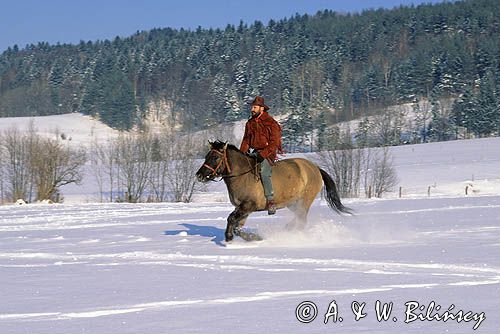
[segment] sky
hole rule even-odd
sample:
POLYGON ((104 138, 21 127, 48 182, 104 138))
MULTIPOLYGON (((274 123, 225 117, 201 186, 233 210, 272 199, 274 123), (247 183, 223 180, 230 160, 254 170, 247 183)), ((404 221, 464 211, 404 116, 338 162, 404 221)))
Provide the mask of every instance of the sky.
POLYGON ((223 28, 228 24, 237 24, 241 21, 250 24, 257 20, 266 24, 270 19, 278 20, 298 14, 314 14, 319 10, 328 9, 340 12, 353 12, 374 8, 391 8, 403 5, 444 2, 441 0, 255 0, 249 1, 221 0, 77 0, 0 0, 0 53, 16 43, 21 49, 28 44, 41 42, 58 43, 77 43, 82 40, 89 41, 112 39, 117 36, 126 37, 138 31, 169 27, 174 28, 196 29, 199 25, 203 28, 223 28))

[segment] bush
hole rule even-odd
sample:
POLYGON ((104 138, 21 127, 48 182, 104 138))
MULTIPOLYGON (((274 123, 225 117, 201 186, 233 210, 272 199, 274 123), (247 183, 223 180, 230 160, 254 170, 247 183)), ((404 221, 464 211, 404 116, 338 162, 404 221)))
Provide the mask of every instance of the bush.
POLYGON ((325 168, 328 173, 332 175, 337 186, 340 196, 345 197, 360 197, 361 181, 362 179, 366 196, 371 198, 371 191, 377 197, 382 197, 383 193, 391 191, 398 182, 398 178, 395 170, 393 166, 393 161, 388 148, 356 148, 349 131, 342 132, 338 129, 334 129, 329 141, 329 150, 319 153, 320 164, 325 168))

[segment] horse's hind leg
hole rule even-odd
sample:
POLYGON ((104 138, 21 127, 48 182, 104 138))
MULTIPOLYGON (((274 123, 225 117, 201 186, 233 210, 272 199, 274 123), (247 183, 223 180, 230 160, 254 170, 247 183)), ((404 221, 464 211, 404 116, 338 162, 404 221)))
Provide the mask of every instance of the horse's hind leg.
POLYGON ((287 222, 286 229, 288 230, 303 229, 307 223, 307 216, 308 210, 309 208, 305 206, 303 200, 299 200, 294 204, 288 207, 294 214, 295 216, 293 220, 288 223, 287 222))
POLYGON ((312 200, 308 198, 303 198, 288 208, 295 214, 295 218, 289 223, 286 226, 287 229, 296 229, 303 230, 307 224, 307 217, 309 209, 313 202, 314 198, 312 200))
POLYGON ((308 209, 304 208, 305 207, 301 207, 295 212, 296 218, 296 229, 301 230, 303 230, 307 224, 307 219, 308 209))

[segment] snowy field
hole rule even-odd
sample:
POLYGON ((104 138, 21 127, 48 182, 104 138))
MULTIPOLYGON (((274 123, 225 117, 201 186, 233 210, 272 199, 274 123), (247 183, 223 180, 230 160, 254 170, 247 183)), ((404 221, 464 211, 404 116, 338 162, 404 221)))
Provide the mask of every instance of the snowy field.
POLYGON ((249 217, 246 227, 266 237, 261 243, 248 243, 238 240, 226 247, 223 241, 226 218, 232 210, 222 183, 212 184, 190 204, 165 203, 155 204, 91 203, 91 176, 87 176, 83 185, 62 188, 67 204, 49 205, 0 206, 0 333, 228 333, 323 333, 328 332, 355 333, 497 333, 500 324, 500 138, 396 147, 392 149, 404 197, 397 199, 397 191, 382 199, 343 200, 356 211, 356 216, 337 216, 319 198, 312 206, 306 231, 288 232, 283 228, 292 215, 284 209, 274 216, 258 213, 249 217), (387 320, 377 321, 376 301, 393 309, 387 320), (463 320, 437 321, 447 311, 463 320), (328 309, 338 312, 324 322, 328 309), (307 323, 297 321, 296 309, 303 321, 315 320, 307 323), (463 189, 468 185, 472 191, 466 196, 463 189), (351 305, 361 318, 356 321, 351 305), (416 303, 425 309, 413 309, 416 303), (431 185, 431 197, 426 196, 431 185))
POLYGON ((477 315, 484 312, 486 319, 479 324, 478 333, 496 333, 500 320, 497 310, 500 305, 500 195, 470 198, 415 199, 354 202, 348 203, 358 212, 355 217, 332 217, 326 206, 318 201, 313 207, 310 228, 300 233, 283 232, 283 221, 290 217, 280 212, 273 218, 258 213, 248 221, 251 228, 259 230, 266 238, 261 244, 252 244, 236 241, 229 247, 222 247, 225 218, 232 208, 226 204, 93 204, 5 206, 0 208, 0 278, 2 301, 0 308, 0 333, 220 333, 233 330, 239 333, 323 333, 327 331, 385 333, 471 333, 478 321, 460 322, 415 321, 405 325, 405 302, 414 301, 426 306, 433 301, 446 309, 455 304, 455 310, 472 311, 477 315), (303 301, 315 302, 319 311, 316 320, 307 324, 300 323, 295 316, 296 307, 303 301), (374 306, 377 300, 383 303, 394 302, 390 321, 377 322, 374 306), (323 323, 329 304, 335 300, 342 321, 323 323), (354 301, 365 304, 365 318, 355 322, 351 306, 354 301))

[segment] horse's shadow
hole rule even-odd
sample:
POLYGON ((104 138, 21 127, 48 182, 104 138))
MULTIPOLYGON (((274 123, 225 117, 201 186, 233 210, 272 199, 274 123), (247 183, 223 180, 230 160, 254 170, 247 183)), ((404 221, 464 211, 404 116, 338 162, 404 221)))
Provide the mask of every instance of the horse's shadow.
POLYGON ((199 236, 213 238, 210 240, 216 244, 216 245, 223 246, 222 242, 224 239, 224 230, 216 227, 210 226, 203 226, 191 224, 184 223, 178 225, 187 228, 187 230, 170 230, 164 231, 164 235, 177 235, 182 232, 187 232, 188 235, 193 236, 199 236))

